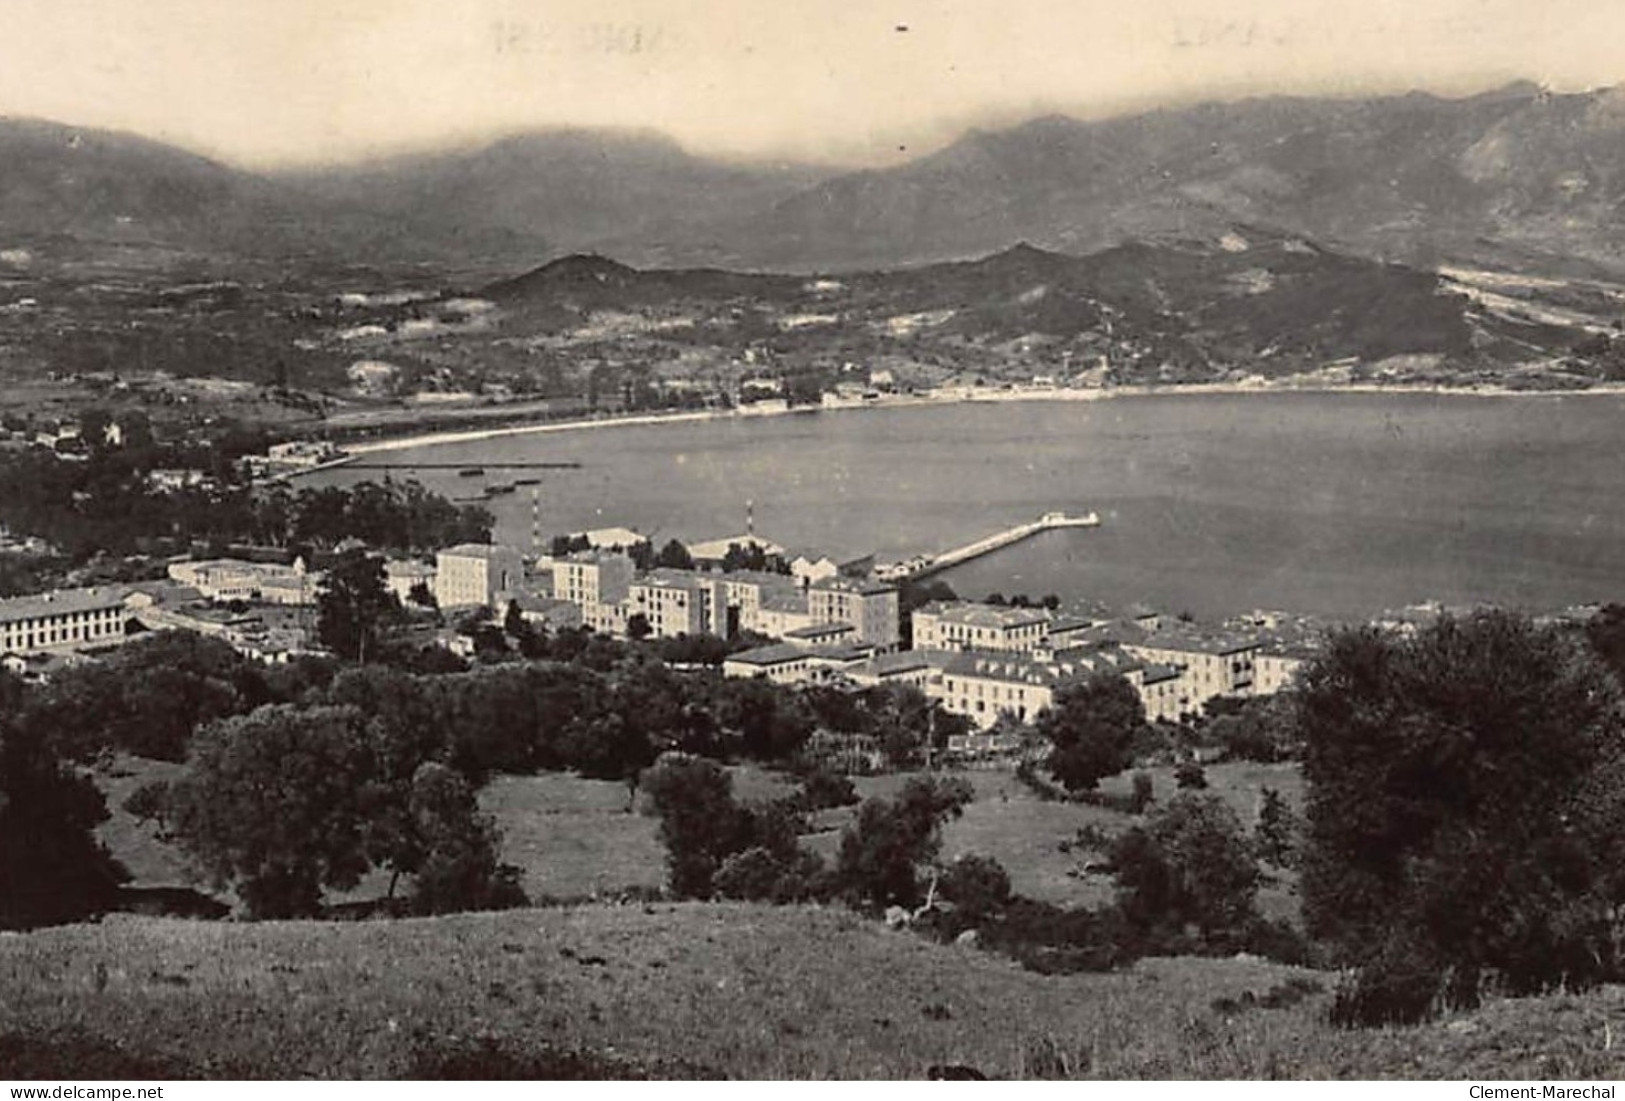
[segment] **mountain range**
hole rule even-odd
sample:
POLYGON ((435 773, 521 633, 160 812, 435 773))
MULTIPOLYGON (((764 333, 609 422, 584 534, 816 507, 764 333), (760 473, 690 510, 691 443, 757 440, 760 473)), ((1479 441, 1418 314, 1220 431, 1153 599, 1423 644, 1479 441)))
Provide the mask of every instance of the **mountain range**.
POLYGON ((1023 242, 1066 253, 1089 253, 1130 241, 1210 237, 1237 223, 1305 237, 1341 250, 1410 264, 1481 263, 1531 270, 1625 271, 1625 89, 1556 95, 1529 83, 1455 100, 1424 94, 1362 99, 1262 98, 1092 121, 1051 116, 1001 130, 973 131, 937 153, 891 168, 851 171, 790 163, 734 163, 693 155, 658 133, 572 130, 518 135, 476 147, 321 170, 253 173, 146 139, 29 120, 0 120, 0 248, 52 241, 140 243, 223 256, 343 258, 356 263, 447 262, 499 272, 590 249, 632 264, 805 272, 886 268, 986 254, 1023 242))

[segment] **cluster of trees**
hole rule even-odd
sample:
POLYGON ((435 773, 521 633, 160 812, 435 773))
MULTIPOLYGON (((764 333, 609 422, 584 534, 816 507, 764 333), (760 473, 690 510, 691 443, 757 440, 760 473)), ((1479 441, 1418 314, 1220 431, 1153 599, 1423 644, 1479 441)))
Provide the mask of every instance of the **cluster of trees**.
POLYGON ((922 876, 940 849, 940 826, 972 800, 972 790, 963 780, 916 777, 892 800, 872 799, 862 803, 855 823, 844 832, 835 867, 800 846, 798 837, 809 830, 803 814, 809 806, 825 801, 814 794, 816 781, 809 781, 795 797, 771 802, 740 803, 733 797, 731 776, 718 762, 685 754, 667 754, 646 775, 643 783, 667 850, 670 887, 681 898, 719 897, 782 903, 840 898, 871 910, 917 905, 923 893, 922 876))
POLYGON ((339 705, 304 707, 278 703, 204 726, 195 740, 185 775, 176 782, 142 788, 143 800, 216 887, 233 886, 254 918, 310 917, 323 911, 323 891, 351 889, 374 868, 390 872, 389 900, 401 875, 413 876, 410 910, 421 913, 508 907, 525 903, 516 868, 498 863, 499 836, 490 818, 477 811, 472 781, 448 763, 433 729, 369 715, 359 707, 339 705))
POLYGON ((459 542, 488 540, 494 518, 480 506, 458 506, 413 481, 365 482, 349 488, 331 487, 293 491, 283 483, 258 491, 239 481, 230 460, 213 451, 203 467, 219 476, 208 484, 174 489, 150 486, 146 475, 164 465, 197 462, 184 448, 95 448, 84 461, 70 462, 45 449, 0 453, 0 508, 12 533, 35 535, 57 548, 72 566, 99 555, 128 556, 178 536, 221 547, 239 543, 325 549, 353 536, 381 549, 424 550, 459 542))

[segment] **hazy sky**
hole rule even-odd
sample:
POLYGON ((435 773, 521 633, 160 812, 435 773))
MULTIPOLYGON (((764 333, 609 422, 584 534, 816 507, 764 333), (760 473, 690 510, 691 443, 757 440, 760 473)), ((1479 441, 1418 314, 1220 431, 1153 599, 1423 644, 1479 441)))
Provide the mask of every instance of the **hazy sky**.
POLYGON ((935 148, 972 123, 996 124, 1054 110, 1088 117, 1169 102, 1267 92, 1472 91, 1524 77, 1567 91, 1622 82, 1625 3, 1615 0, 674 0, 0 0, 0 113, 136 131, 249 165, 346 159, 527 128, 567 124, 648 127, 665 131, 696 151, 881 163, 935 148))

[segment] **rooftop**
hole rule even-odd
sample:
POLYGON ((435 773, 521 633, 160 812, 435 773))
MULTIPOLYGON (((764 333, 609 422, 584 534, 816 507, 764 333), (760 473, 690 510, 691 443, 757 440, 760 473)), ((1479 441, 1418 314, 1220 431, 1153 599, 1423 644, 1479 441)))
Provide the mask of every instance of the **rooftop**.
POLYGON ((855 633, 856 628, 846 623, 825 623, 799 628, 786 632, 784 637, 796 639, 810 639, 834 635, 841 635, 855 633))
POLYGON ((848 644, 811 648, 785 643, 779 643, 739 652, 728 656, 725 661, 765 667, 806 659, 843 663, 863 661, 873 655, 873 647, 860 644, 848 644))
POLYGON ((629 528, 623 527, 606 527, 581 533, 593 548, 611 548, 630 547, 649 542, 649 537, 629 528))
POLYGON ((731 546, 737 545, 743 548, 758 548, 768 555, 782 555, 785 550, 783 546, 753 534, 741 534, 692 544, 687 548, 692 558, 698 560, 723 560, 731 546))
POLYGON ((1226 633, 1204 633, 1179 627, 1152 632, 1136 644, 1147 648, 1195 653, 1225 655, 1258 648, 1262 641, 1258 636, 1226 633))
POLYGON ((872 580, 835 577, 813 582, 809 588, 813 591, 838 591, 849 592, 865 596, 897 592, 895 586, 872 580))
POLYGON ((667 568, 658 568, 638 577, 631 583, 635 586, 681 589, 692 592, 707 590, 712 583, 693 572, 667 568))
POLYGON ((933 614, 948 622, 970 626, 1007 629, 1017 627, 1048 623, 1052 617, 1044 609, 998 606, 969 602, 950 603, 944 602, 935 602, 919 610, 928 614, 933 614))
POLYGON ((1044 662, 1010 655, 971 651, 955 655, 944 664, 944 672, 948 674, 1017 683, 1054 687, 1099 672, 1123 671, 1137 664, 1120 651, 1095 651, 1088 655, 1044 662))
POLYGON ((518 556, 519 552, 514 548, 505 545, 493 544, 465 543, 442 549, 438 552, 439 556, 489 559, 498 555, 509 556, 518 556))
POLYGON ((122 608, 124 599, 129 590, 121 587, 95 587, 80 589, 71 589, 11 598, 0 601, 0 624, 52 616, 58 616, 98 610, 122 608))

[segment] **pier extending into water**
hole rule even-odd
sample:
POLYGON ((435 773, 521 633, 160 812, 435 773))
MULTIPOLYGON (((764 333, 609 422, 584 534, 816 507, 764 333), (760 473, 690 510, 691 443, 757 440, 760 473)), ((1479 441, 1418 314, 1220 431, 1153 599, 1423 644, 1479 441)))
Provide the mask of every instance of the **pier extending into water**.
POLYGON ((901 580, 927 576, 999 550, 1044 531, 1072 527, 1093 527, 1101 524, 1098 514, 1092 511, 1081 516, 1070 516, 1062 512, 1050 512, 1033 521, 998 532, 960 547, 935 555, 921 555, 903 562, 883 565, 876 568, 876 576, 883 580, 901 580))

